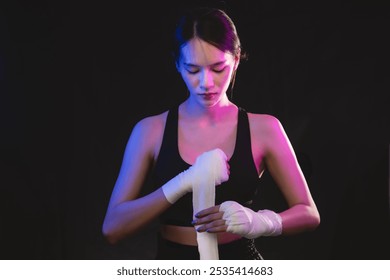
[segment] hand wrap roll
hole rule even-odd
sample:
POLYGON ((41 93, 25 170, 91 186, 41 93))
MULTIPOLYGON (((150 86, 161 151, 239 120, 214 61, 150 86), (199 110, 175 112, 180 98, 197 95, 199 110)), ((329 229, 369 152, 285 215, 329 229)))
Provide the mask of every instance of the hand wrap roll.
MULTIPOLYGON (((227 181, 229 177, 229 173, 227 165, 227 157, 221 149, 214 149, 200 155, 192 166, 179 174, 162 186, 163 193, 168 201, 172 204, 176 202, 181 197, 187 193, 193 191, 193 215, 194 215, 201 210, 215 205, 215 187, 223 182, 227 181)), ((216 234, 209 233, 205 232, 201 233, 197 233, 197 240, 200 259, 218 259, 218 246, 216 234)))
MULTIPOLYGON (((215 186, 220 184, 223 182, 228 180, 229 176, 226 162, 227 158, 224 152, 218 148, 207 152, 198 157, 197 163, 206 169, 197 180, 197 183, 193 185, 193 215, 194 215, 201 210, 211 207, 215 205, 215 186)), ((203 232, 197 232, 197 237, 198 249, 201 260, 215 260, 219 259, 218 248, 217 235, 213 233, 203 232)))

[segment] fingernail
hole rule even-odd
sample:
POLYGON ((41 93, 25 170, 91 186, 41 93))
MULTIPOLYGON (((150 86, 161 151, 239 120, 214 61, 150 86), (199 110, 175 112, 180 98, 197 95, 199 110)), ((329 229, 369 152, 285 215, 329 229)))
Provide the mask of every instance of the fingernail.
POLYGON ((197 220, 194 220, 190 223, 193 225, 197 223, 197 220))

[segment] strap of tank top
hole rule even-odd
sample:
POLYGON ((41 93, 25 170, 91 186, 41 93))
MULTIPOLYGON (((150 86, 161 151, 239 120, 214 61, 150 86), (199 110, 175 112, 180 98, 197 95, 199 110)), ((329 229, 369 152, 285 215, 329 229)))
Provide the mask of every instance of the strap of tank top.
POLYGON ((239 113, 237 129, 237 138, 236 149, 239 149, 241 155, 250 155, 251 158, 252 156, 251 145, 250 130, 248 116, 246 110, 240 107, 239 108, 239 113))
POLYGON ((177 115, 178 107, 173 106, 168 110, 167 117, 165 125, 163 137, 161 146, 160 151, 159 159, 166 156, 165 153, 170 153, 176 149, 177 149, 177 127, 178 121, 177 115))

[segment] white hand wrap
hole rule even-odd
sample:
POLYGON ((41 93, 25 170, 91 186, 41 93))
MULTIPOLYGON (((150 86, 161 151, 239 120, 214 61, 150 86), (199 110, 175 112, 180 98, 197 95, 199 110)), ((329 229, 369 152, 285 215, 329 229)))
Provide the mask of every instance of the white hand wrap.
POLYGON ((220 211, 224 211, 223 217, 228 227, 226 231, 232 233, 237 234, 246 238, 251 239, 256 238, 262 236, 276 236, 282 234, 282 220, 280 215, 270 210, 260 210, 256 212, 248 208, 244 207, 238 203, 233 201, 225 201, 220 206, 220 211))
MULTIPOLYGON (((203 170, 201 175, 198 177, 196 182, 193 186, 193 215, 194 215, 201 210, 211 207, 215 205, 215 186, 220 184, 223 182, 228 180, 229 176, 227 166, 227 157, 223 151, 219 149, 206 152, 197 158, 196 164, 199 165, 199 169, 203 170)), ((213 233, 203 232, 197 232, 197 239, 199 255, 201 260, 219 260, 218 248, 217 235, 213 233)))
POLYGON ((164 194, 167 200, 172 204, 173 204, 180 198, 187 193, 192 191, 192 185, 191 181, 186 177, 192 177, 192 173, 191 166, 190 168, 180 173, 176 176, 163 185, 162 188, 164 194))
POLYGON ((180 198, 187 193, 192 191, 194 186, 200 186, 206 179, 213 183, 213 186, 221 184, 223 182, 228 180, 229 176, 226 162, 227 158, 223 151, 219 149, 215 149, 204 153, 199 156, 191 167, 180 173, 165 184, 162 187, 163 192, 167 200, 172 204, 176 202, 180 198))

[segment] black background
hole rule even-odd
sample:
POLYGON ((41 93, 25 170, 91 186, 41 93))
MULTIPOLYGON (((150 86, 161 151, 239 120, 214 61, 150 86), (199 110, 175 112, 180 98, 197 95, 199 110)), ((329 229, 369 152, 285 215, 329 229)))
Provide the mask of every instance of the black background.
MULTIPOLYGON (((244 48, 249 54, 249 60, 240 64, 232 101, 252 112, 273 114, 280 119, 296 151, 322 218, 321 226, 315 231, 297 236, 259 239, 257 244, 266 259, 388 259, 389 219, 389 43, 389 5, 384 1, 229 1, 173 1, 39 1, 2 1, 0 8, 0 240, 1 259, 149 259, 154 257, 156 223, 116 246, 107 245, 101 233, 101 227, 110 194, 118 173, 127 139, 135 122, 145 116, 161 112, 187 95, 184 85, 175 69, 170 53, 169 44, 177 14, 187 6, 207 3, 225 9, 235 22, 244 48)), ((263 208, 284 209, 283 201, 271 178, 265 173, 257 202, 263 208)))

